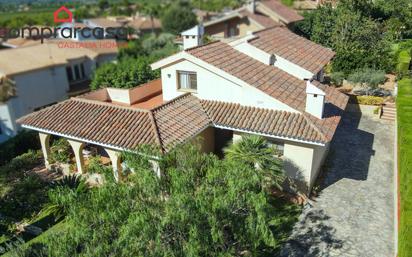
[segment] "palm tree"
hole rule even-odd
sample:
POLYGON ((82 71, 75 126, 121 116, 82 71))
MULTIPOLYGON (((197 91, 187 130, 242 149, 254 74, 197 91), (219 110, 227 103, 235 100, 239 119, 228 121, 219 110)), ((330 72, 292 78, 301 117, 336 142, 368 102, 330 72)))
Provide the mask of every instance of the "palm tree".
POLYGON ((254 135, 247 135, 243 136, 241 140, 232 144, 223 150, 227 159, 249 165, 255 168, 257 171, 262 173, 266 179, 267 183, 271 184, 279 188, 280 188, 280 184, 284 179, 283 171, 281 167, 281 160, 277 156, 277 150, 268 144, 268 142, 262 137, 254 135))
POLYGON ((160 5, 157 1, 153 0, 147 0, 142 3, 142 7, 141 12, 150 17, 151 21, 151 28, 153 34, 154 32, 154 17, 156 17, 159 15, 160 5))

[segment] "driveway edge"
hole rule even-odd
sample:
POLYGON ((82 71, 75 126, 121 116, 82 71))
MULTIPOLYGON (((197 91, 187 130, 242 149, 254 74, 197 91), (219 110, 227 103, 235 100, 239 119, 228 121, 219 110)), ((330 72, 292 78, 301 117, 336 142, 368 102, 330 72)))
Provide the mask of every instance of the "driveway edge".
POLYGON ((400 205, 399 188, 399 184, 398 155, 398 130, 397 117, 395 118, 394 149, 394 256, 397 257, 398 255, 398 236, 400 213, 400 205))

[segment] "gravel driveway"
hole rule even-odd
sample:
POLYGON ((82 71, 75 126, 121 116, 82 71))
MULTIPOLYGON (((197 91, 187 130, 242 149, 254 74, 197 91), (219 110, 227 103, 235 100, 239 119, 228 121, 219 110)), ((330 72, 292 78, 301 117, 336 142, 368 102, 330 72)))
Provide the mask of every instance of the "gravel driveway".
POLYGON ((335 136, 326 164, 321 194, 311 204, 305 207, 299 221, 296 225, 289 241, 282 250, 281 256, 365 256, 384 257, 393 256, 394 250, 394 208, 393 181, 394 123, 380 120, 355 113, 346 113, 335 136))

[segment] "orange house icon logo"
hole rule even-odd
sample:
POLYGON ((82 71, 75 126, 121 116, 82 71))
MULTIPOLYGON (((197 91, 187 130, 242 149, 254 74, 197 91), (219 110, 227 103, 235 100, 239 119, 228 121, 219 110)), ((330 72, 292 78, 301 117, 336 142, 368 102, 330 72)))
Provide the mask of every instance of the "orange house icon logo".
POLYGON ((54 21, 55 23, 72 22, 73 16, 72 12, 67 8, 64 6, 62 6, 53 13, 54 17, 54 21), (69 16, 66 18, 59 18, 59 14, 62 14, 60 13, 65 13, 69 16))

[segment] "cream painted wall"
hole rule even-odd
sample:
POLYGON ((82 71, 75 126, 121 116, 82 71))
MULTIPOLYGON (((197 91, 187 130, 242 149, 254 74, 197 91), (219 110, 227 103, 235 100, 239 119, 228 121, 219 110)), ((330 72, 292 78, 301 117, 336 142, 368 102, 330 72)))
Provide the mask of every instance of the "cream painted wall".
POLYGON ((317 177, 320 168, 326 156, 328 151, 329 145, 323 146, 312 145, 288 141, 284 145, 284 168, 287 175, 288 176, 297 180, 304 181, 309 189, 312 187, 317 177))
POLYGON ((215 138, 214 129, 213 127, 209 127, 204 130, 197 136, 193 139, 196 140, 201 140, 201 151, 207 153, 213 152, 215 147, 215 138))
POLYGON ((293 112, 297 112, 297 111, 285 104, 273 98, 259 90, 251 86, 240 85, 194 63, 187 60, 185 60, 166 67, 162 68, 161 72, 163 96, 163 100, 167 101, 185 93, 177 89, 177 70, 196 72, 197 76, 197 92, 193 94, 202 99, 222 101, 234 103, 239 103, 246 106, 251 106, 279 110, 283 110, 293 112))

